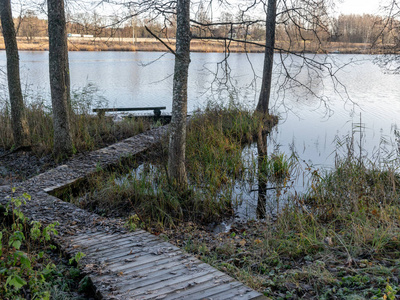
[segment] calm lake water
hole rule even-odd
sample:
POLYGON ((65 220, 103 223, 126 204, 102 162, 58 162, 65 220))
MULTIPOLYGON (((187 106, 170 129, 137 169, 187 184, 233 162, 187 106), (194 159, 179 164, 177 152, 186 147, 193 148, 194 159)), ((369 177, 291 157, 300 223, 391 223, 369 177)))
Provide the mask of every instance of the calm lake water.
MULTIPOLYGON (((297 74, 297 79, 304 83, 309 83, 314 95, 290 81, 291 89, 281 88, 286 78, 282 74, 282 65, 278 62, 274 69, 274 91, 271 103, 271 111, 279 115, 282 119, 269 138, 271 151, 285 152, 289 157, 295 151, 300 160, 317 168, 332 167, 336 152, 345 153, 345 147, 339 147, 340 142, 356 131, 355 140, 360 141, 359 130, 356 123, 363 123, 361 146, 365 155, 371 158, 388 153, 396 155, 398 148, 395 135, 400 114, 400 75, 385 75, 372 61, 375 56, 357 55, 339 55, 326 56, 318 55, 309 57, 319 61, 326 60, 334 65, 335 74, 343 85, 333 82, 330 76, 318 77, 307 69, 299 70, 302 60, 293 56, 285 57, 285 63, 291 76, 297 74)), ((91 82, 99 88, 111 107, 164 106, 171 112, 172 80, 174 61, 173 55, 147 52, 70 52, 70 67, 72 88, 80 88, 91 82)), ((263 63, 263 54, 231 54, 228 60, 230 68, 226 69, 224 64, 220 64, 224 57, 222 53, 192 53, 189 75, 189 111, 204 107, 207 101, 226 101, 231 97, 251 108, 255 108, 263 63), (224 78, 229 71, 229 80, 224 78)), ((26 87, 49 99, 48 52, 20 52, 22 82, 26 87)), ((0 66, 5 70, 5 51, 0 51, 0 66)), ((254 147, 245 150, 251 157, 256 151, 254 147)), ((295 184, 301 190, 304 183, 301 179, 295 184)), ((280 57, 276 55, 275 60, 279 61, 280 57)))

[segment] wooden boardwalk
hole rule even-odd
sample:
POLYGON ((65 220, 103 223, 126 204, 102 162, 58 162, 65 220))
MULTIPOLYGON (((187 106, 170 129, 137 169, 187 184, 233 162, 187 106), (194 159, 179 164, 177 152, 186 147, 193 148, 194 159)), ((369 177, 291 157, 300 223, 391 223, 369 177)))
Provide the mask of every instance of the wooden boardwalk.
POLYGON ((10 197, 15 197, 26 191, 33 198, 21 209, 29 219, 39 221, 45 224, 57 221, 61 224, 58 228, 60 235, 54 240, 67 255, 74 256, 78 251, 86 255, 80 262, 85 273, 89 275, 94 285, 98 298, 103 299, 248 299, 266 299, 261 294, 236 281, 231 277, 185 253, 175 246, 143 230, 128 233, 122 225, 120 220, 105 218, 76 207, 48 194, 56 189, 61 189, 108 165, 116 163, 125 157, 140 153, 161 139, 167 128, 159 128, 131 138, 112 146, 73 158, 66 164, 32 178, 20 184, 17 188, 17 194, 13 194, 10 186, 0 187, 0 204, 8 203, 10 197))
POLYGON ((177 247, 143 230, 138 230, 132 233, 118 233, 96 232, 77 235, 69 239, 70 244, 66 251, 71 252, 81 251, 86 254, 85 272, 96 273, 92 280, 102 298, 111 299, 263 299, 262 295, 236 281, 231 277, 189 255, 184 253, 177 247))

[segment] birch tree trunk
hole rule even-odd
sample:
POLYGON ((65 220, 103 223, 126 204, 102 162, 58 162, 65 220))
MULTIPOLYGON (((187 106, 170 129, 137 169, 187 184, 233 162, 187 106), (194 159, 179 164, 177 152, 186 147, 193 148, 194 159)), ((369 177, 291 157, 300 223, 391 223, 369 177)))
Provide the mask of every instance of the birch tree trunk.
POLYGON ((190 60, 190 42, 191 38, 190 27, 190 0, 178 0, 176 9, 177 15, 176 44, 176 49, 174 73, 173 86, 173 97, 172 118, 170 126, 170 134, 168 160, 168 173, 169 177, 178 187, 182 187, 186 185, 187 181, 185 165, 186 131, 187 105, 187 93, 188 71, 190 60))
POLYGON ((26 120, 24 116, 24 104, 21 88, 19 66, 19 57, 14 23, 12 17, 11 5, 10 0, 0 0, 0 13, 2 29, 5 44, 7 61, 7 72, 8 84, 11 108, 11 118, 14 141, 16 147, 28 145, 28 132, 29 132, 26 120))
POLYGON ((66 33, 65 38, 65 65, 64 69, 65 75, 66 88, 67 96, 67 104, 69 111, 69 113, 73 113, 72 108, 71 98, 71 94, 70 89, 71 89, 70 78, 69 59, 68 50, 68 38, 66 33))
POLYGON ((70 126, 68 100, 68 95, 67 86, 70 81, 66 79, 67 61, 67 51, 66 24, 64 6, 64 0, 47 0, 48 6, 48 21, 49 43, 49 65, 52 105, 53 113, 54 135, 54 146, 53 150, 54 154, 57 158, 65 157, 71 155, 73 151, 73 147, 70 126))
POLYGON ((266 27, 266 38, 264 63, 261 89, 258 103, 255 111, 265 114, 269 114, 269 105, 271 89, 272 73, 273 63, 273 59, 275 43, 276 14, 277 8, 277 0, 268 0, 267 14, 266 27))

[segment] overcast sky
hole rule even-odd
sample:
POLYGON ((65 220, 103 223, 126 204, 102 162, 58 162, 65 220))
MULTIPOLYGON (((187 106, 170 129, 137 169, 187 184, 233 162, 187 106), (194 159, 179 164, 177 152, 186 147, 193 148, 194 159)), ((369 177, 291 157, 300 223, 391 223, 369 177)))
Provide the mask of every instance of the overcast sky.
POLYGON ((337 1, 337 10, 339 13, 348 14, 377 14, 379 9, 379 4, 382 2, 379 0, 343 0, 341 1, 337 1), (341 4, 338 2, 342 2, 341 4))
MULTIPOLYGON (((380 4, 388 4, 391 0, 332 0, 335 6, 335 10, 336 14, 374 14, 379 14, 379 8, 380 4)), ((76 3, 81 3, 80 6, 90 10, 91 12, 91 7, 90 3, 98 3, 97 1, 87 0, 74 1, 76 7, 76 3)), ((115 13, 112 8, 107 9, 108 5, 103 5, 105 6, 96 7, 96 11, 101 14, 104 12, 112 11, 114 15, 115 13)), ((19 9, 17 4, 21 0, 13 0, 14 5, 13 7, 15 10, 14 15, 18 15, 19 9)), ((41 0, 24 0, 32 5, 37 2, 44 2, 41 0)), ((233 0, 229 1, 234 3, 244 1, 242 0, 233 0)), ((197 2, 200 0, 192 0, 192 2, 197 2)), ((46 17, 44 15, 40 14, 42 17, 46 17)), ((78 7, 79 10, 79 4, 78 7)))

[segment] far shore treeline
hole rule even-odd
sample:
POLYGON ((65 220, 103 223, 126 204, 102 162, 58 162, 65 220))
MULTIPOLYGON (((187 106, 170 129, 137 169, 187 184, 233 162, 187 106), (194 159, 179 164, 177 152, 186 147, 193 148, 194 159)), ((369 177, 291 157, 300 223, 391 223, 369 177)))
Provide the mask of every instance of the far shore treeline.
MULTIPOLYGON (((166 47, 150 34, 152 33, 173 49, 175 48, 175 38, 176 24, 172 23, 167 26, 163 23, 146 19, 135 18, 132 22, 119 22, 112 26, 106 25, 106 20, 95 14, 84 13, 77 16, 73 16, 67 24, 68 40, 68 47, 70 51, 165 51, 166 47)), ((276 33, 276 42, 277 48, 298 52, 323 53, 347 53, 378 54, 387 52, 396 41, 395 36, 389 32, 383 35, 381 31, 390 30, 385 27, 385 21, 382 17, 368 14, 360 15, 341 15, 333 19, 332 26, 326 31, 318 34, 319 40, 314 40, 316 35, 307 36, 305 31, 303 40, 294 43, 290 38, 288 28, 277 24, 276 33)), ((249 26, 238 26, 232 30, 230 26, 222 25, 209 26, 207 30, 193 27, 192 35, 199 39, 193 39, 191 43, 191 52, 224 52, 227 48, 226 40, 218 40, 208 39, 220 36, 233 38, 228 44, 230 52, 264 52, 265 38, 265 26, 261 23, 256 23, 249 26), (237 42, 233 40, 250 41, 246 44, 237 42)), ((14 21, 17 31, 18 50, 41 51, 48 51, 48 43, 47 20, 39 18, 34 11, 30 11, 21 18, 16 18, 14 21)), ((0 49, 5 50, 4 40, 0 38, 0 49)))

